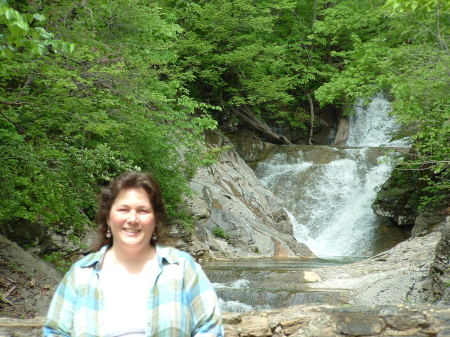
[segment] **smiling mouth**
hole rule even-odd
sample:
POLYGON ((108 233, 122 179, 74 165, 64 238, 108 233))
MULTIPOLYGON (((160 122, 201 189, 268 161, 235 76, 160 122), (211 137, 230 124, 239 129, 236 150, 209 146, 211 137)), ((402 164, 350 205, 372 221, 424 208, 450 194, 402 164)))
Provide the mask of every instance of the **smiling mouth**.
POLYGON ((140 232, 140 230, 138 229, 132 229, 124 228, 123 230, 127 233, 134 234, 140 232))

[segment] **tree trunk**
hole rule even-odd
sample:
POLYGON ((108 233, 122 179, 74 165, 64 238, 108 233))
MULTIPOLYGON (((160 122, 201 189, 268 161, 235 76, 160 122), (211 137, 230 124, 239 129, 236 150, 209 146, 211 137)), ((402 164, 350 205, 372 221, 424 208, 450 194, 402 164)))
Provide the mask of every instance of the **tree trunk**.
POLYGON ((270 127, 265 123, 261 121, 248 109, 243 109, 239 110, 235 108, 231 107, 231 111, 240 119, 249 125, 257 131, 263 136, 270 141, 276 144, 292 144, 285 136, 279 135, 272 131, 270 127))
POLYGON ((308 144, 311 145, 312 145, 312 140, 314 129, 314 107, 312 98, 309 92, 307 95, 310 107, 310 126, 308 144))

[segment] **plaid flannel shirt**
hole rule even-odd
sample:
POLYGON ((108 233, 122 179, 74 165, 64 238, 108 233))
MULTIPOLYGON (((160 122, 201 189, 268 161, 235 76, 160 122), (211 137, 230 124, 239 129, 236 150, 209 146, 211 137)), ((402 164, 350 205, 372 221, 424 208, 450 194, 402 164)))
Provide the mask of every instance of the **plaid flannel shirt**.
MULTIPOLYGON (((150 293, 147 304, 148 318, 145 337, 184 337, 188 336, 203 337, 223 337, 223 330, 220 311, 217 296, 211 284, 201 268, 190 255, 174 248, 156 245, 156 249, 159 268, 153 289, 150 293)), ((65 336, 69 337, 98 337, 104 335, 102 320, 103 306, 103 295, 99 284, 101 265, 107 248, 105 245, 100 251, 90 254, 75 263, 66 274, 57 289, 52 300, 43 330, 43 337, 65 336)), ((123 310, 133 310, 128 307, 123 310)))

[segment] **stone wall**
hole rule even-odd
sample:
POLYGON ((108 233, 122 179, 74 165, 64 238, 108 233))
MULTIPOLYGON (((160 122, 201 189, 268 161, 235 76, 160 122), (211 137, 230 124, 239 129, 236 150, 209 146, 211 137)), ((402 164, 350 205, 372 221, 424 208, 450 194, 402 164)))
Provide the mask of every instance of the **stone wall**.
MULTIPOLYGON (((306 306, 298 306, 276 310, 241 314, 235 313, 224 313, 225 337, 264 337, 268 336, 281 337, 302 337, 369 336, 450 337, 450 308, 446 306, 408 306, 404 305, 367 307, 359 306, 350 306, 310 305, 306 306)), ((28 337, 41 336, 41 329, 43 322, 43 318, 37 318, 25 320, 6 318, 0 318, 0 337, 28 337)))
POLYGON ((238 337, 249 336, 260 337, 267 336, 282 337, 286 336, 299 337, 368 336, 413 336, 417 337, 426 336, 446 337, 450 335, 450 308, 434 306, 404 306, 406 305, 369 307, 355 306, 332 306, 326 305, 312 306, 297 306, 279 310, 249 314, 225 314, 226 337, 238 337))

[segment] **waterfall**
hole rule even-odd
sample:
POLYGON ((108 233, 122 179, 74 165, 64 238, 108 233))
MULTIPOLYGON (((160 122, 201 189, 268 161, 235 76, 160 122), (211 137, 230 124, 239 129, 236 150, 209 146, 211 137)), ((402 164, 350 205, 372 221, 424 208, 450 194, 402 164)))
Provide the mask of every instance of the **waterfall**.
POLYGON ((399 125, 396 121, 390 114, 392 110, 390 102, 382 95, 380 94, 373 98, 367 106, 364 106, 362 100, 359 100, 354 106, 355 113, 350 117, 349 126, 349 135, 346 144, 349 146, 377 147, 378 146, 403 146, 408 145, 407 139, 392 140, 392 135, 399 131, 399 125))
POLYGON ((351 148, 335 148, 324 146, 279 146, 274 148, 267 158, 256 166, 255 171, 263 183, 279 198, 289 214, 294 226, 294 235, 297 240, 304 243, 319 257, 368 256, 376 252, 375 242, 383 219, 373 213, 371 206, 376 196, 376 191, 391 175, 393 154, 387 155, 388 151, 379 145, 386 144, 393 146, 390 140, 390 134, 399 128, 389 115, 391 104, 385 99, 377 95, 366 108, 357 107, 355 116, 350 121, 349 141, 351 148))

